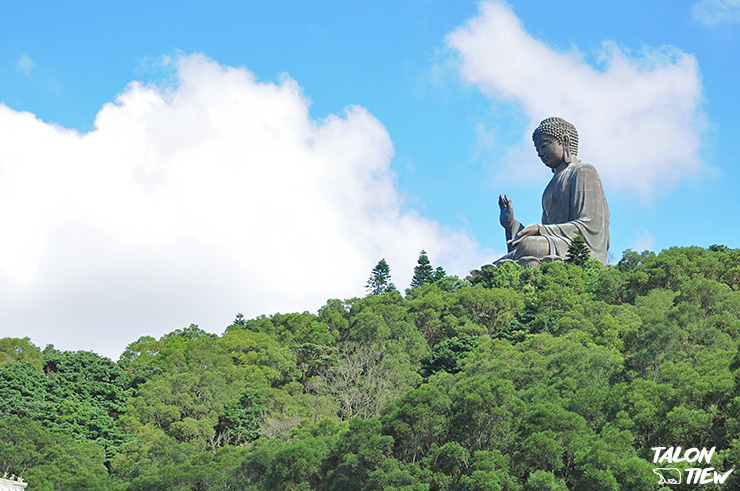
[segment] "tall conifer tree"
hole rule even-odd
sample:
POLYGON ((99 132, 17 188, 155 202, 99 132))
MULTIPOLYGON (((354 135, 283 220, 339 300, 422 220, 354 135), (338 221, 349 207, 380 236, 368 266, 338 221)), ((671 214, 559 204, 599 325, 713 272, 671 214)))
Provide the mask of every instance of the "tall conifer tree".
POLYGON ((366 285, 366 288, 370 294, 377 294, 384 293, 396 290, 395 286, 391 281, 390 269, 388 264, 384 258, 380 260, 372 271, 369 279, 366 285))
POLYGON ((422 250, 417 261, 417 265, 414 269, 414 273, 410 287, 415 288, 420 287, 428 283, 432 283, 434 280, 434 272, 429 259, 425 250, 422 250))
POLYGON ((583 235, 576 235, 569 246, 566 261, 581 266, 590 258, 590 250, 583 235))
POLYGON ((447 276, 446 271, 440 266, 438 266, 434 271, 432 275, 432 282, 436 282, 441 280, 447 276))

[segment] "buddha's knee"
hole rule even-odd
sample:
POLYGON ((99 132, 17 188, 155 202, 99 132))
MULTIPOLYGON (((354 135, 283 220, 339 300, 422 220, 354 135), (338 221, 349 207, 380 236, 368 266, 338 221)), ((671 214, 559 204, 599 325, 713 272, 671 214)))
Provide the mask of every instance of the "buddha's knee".
POLYGON ((543 258, 549 254, 549 244, 546 238, 541 236, 531 236, 526 238, 516 246, 515 256, 517 259, 521 257, 531 256, 539 258, 543 258))

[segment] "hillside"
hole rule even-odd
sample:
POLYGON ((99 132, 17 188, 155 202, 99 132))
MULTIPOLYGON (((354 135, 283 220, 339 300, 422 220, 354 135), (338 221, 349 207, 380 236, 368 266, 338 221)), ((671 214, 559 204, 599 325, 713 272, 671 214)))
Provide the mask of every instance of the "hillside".
MULTIPOLYGON (((466 490, 549 491, 690 489, 694 485, 661 487, 654 468, 714 468, 722 474, 740 464, 740 250, 716 246, 668 249, 658 254, 627 251, 617 266, 605 268, 593 260, 582 266, 557 262, 526 270, 512 263, 490 270, 470 283, 448 276, 401 293, 396 291, 347 300, 330 300, 316 313, 275 314, 248 320, 239 315, 220 337, 192 325, 159 338, 143 337, 131 343, 117 363, 89 352, 64 352, 35 346, 29 339, 0 339, 0 472, 24 476, 31 490, 392 490, 419 491, 466 490), (686 462, 653 463, 654 447, 716 448, 709 465, 686 462)), ((723 485, 706 483, 701 489, 740 489, 740 477, 733 471, 723 485)))

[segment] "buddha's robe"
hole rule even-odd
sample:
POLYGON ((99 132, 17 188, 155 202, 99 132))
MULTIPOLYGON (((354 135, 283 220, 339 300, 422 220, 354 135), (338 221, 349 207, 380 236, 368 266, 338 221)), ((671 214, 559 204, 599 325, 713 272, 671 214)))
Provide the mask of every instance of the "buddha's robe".
POLYGON ((554 175, 543 193, 542 204, 543 209, 542 224, 538 226, 540 235, 547 239, 551 255, 566 258, 570 243, 576 235, 582 235, 591 251, 591 256, 606 264, 609 242, 609 222, 610 214, 600 178, 594 166, 575 159, 569 164, 564 163, 555 170, 554 175))

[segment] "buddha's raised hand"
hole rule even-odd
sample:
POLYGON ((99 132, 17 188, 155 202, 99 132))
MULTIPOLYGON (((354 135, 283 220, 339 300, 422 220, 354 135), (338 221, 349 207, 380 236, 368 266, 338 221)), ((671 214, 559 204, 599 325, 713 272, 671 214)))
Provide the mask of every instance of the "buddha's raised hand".
POLYGON ((514 221, 514 213, 513 206, 511 201, 508 197, 508 195, 503 194, 499 196, 498 202, 500 209, 500 223, 504 228, 509 229, 514 221))

